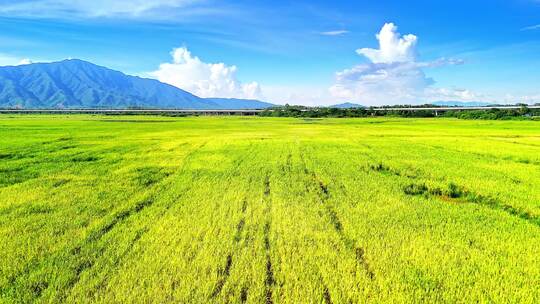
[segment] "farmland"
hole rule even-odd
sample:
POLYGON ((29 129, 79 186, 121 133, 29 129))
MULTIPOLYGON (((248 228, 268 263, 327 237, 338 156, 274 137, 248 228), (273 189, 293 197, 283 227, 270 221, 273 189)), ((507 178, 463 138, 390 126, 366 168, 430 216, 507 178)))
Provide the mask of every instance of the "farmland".
POLYGON ((380 303, 445 302, 540 303, 540 123, 532 121, 473 121, 450 119, 369 118, 361 119, 297 119, 293 118, 104 116, 0 115, 0 302, 11 303, 170 303, 380 303))

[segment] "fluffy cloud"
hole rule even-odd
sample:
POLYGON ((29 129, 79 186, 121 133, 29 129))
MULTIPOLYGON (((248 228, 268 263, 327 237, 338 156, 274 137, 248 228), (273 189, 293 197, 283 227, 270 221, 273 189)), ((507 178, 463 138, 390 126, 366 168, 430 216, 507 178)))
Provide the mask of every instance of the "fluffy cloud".
POLYGON ((138 16, 156 9, 160 9, 186 7, 202 1, 198 0, 38 0, 16 1, 9 0, 0 3, 0 12, 5 13, 20 15, 57 16, 74 16, 97 17, 107 17, 123 15, 128 16, 138 16))
POLYGON ((407 62, 414 61, 416 57, 416 52, 417 36, 410 34, 400 37, 400 35, 397 31, 397 27, 392 23, 387 23, 382 27, 381 32, 375 36, 379 42, 379 49, 363 48, 356 51, 358 54, 363 55, 369 59, 374 63, 384 63, 407 62))
MULTIPOLYGON (((461 60, 441 58, 437 60, 428 62, 421 62, 417 60, 417 52, 416 48, 418 39, 415 35, 410 34, 402 36, 398 33, 397 28, 393 23, 386 23, 376 37, 379 42, 379 49, 362 48, 355 51, 360 55, 364 56, 368 59, 369 63, 355 66, 337 73, 335 83, 330 89, 331 95, 342 99, 361 102, 374 105, 404 103, 420 103, 442 94, 432 87, 435 83, 434 79, 426 76, 424 69, 452 65, 463 64, 461 60)), ((451 90, 445 91, 449 96, 451 90)), ((460 96, 457 90, 455 96, 460 96)))
POLYGON ((347 70, 336 73, 336 84, 330 88, 331 94, 338 97, 349 100, 358 100, 362 99, 372 104, 376 102, 383 104, 389 101, 409 100, 413 100, 417 97, 417 92, 434 83, 433 79, 427 78, 423 72, 413 63, 404 64, 398 63, 385 64, 381 63, 372 63, 374 64, 359 65, 347 70))
POLYGON ((181 88, 201 97, 214 97, 243 98, 256 99, 261 97, 261 89, 258 83, 254 82, 248 83, 241 83, 236 76, 237 70, 237 66, 228 66, 223 63, 205 63, 195 56, 185 47, 174 49, 171 53, 173 59, 173 63, 164 63, 160 65, 158 70, 150 73, 149 74, 162 82, 181 88))

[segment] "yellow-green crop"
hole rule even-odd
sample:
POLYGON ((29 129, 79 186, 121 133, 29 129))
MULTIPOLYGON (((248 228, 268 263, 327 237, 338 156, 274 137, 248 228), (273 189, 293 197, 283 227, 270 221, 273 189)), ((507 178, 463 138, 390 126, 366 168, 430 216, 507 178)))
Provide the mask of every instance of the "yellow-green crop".
POLYGON ((448 119, 296 119, 225 117, 176 118, 124 116, 0 116, 0 301, 7 303, 430 303, 540 303, 540 123, 532 121, 472 121, 448 119))

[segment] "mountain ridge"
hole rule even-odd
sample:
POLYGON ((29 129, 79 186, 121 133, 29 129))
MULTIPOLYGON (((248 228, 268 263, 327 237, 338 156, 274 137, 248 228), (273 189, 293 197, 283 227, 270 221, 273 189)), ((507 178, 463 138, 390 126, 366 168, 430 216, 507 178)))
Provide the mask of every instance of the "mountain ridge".
POLYGON ((232 99, 228 103, 226 98, 202 98, 174 86, 151 79, 133 76, 85 61, 78 59, 68 59, 50 63, 37 63, 15 66, 8 66, 0 67, 0 107, 9 108, 126 108, 134 107, 147 108, 167 108, 190 109, 233 109, 268 108, 271 104, 255 100, 232 99))
POLYGON ((327 106, 330 108, 348 109, 355 108, 365 108, 365 106, 358 104, 349 102, 345 102, 343 103, 327 106))
POLYGON ((493 105, 493 103, 474 101, 465 102, 461 101, 434 101, 436 102, 431 102, 430 104, 438 106, 442 106, 451 107, 455 106, 462 107, 477 107, 493 105))

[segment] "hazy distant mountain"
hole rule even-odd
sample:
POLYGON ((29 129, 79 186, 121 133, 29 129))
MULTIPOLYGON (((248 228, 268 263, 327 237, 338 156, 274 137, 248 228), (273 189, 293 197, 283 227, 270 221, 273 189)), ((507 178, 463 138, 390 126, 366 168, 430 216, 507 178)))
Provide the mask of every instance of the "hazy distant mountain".
POLYGON ((365 107, 359 104, 352 103, 348 102, 340 104, 338 104, 329 106, 329 108, 338 108, 342 109, 357 108, 365 108, 365 107))
POLYGON ((450 107, 454 106, 463 107, 474 107, 487 106, 492 105, 492 103, 480 102, 473 101, 469 102, 453 101, 439 101, 435 102, 430 103, 437 106, 443 106, 450 107))
POLYGON ((221 109, 263 109, 275 106, 275 105, 270 103, 264 102, 257 100, 246 99, 224 98, 206 98, 205 100, 209 101, 215 104, 221 109))
MULTIPOLYGON (((223 99, 204 99, 173 86, 155 80, 126 75, 120 72, 80 60, 65 60, 59 62, 0 67, 0 107, 9 108, 19 107, 24 108, 119 108, 134 107, 157 108, 210 109, 220 109, 229 108, 227 100, 223 99)), ((250 108, 257 103, 252 100, 244 100, 237 99, 230 102, 232 109, 250 108)), ((262 103, 257 108, 262 107, 262 103)))

